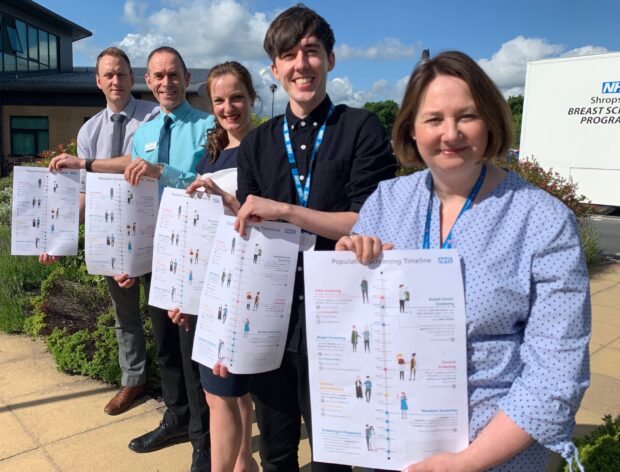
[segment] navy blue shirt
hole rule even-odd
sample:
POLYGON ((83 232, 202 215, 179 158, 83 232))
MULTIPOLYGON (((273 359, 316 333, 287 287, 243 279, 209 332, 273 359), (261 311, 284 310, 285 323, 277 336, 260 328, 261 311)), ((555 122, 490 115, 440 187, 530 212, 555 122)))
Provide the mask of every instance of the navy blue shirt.
MULTIPOLYGON (((376 189, 379 182, 394 177, 397 169, 387 133, 376 115, 366 110, 337 105, 327 122, 323 141, 312 166, 312 177, 308 208, 326 212, 358 212, 369 195, 376 189)), ((249 132, 240 145, 238 159, 238 183, 237 198, 243 205, 248 195, 255 195, 281 202, 298 204, 298 199, 285 148, 283 132, 284 115, 279 115, 249 132)), ((327 98, 304 119, 295 116, 288 105, 286 113, 295 160, 300 174, 306 177, 309 170, 310 160, 317 134, 327 116, 332 102, 327 98)), ((305 320, 302 252, 299 254, 287 344, 288 351, 305 353, 305 320)), ((336 242, 319 236, 315 245, 315 250, 333 250, 336 242)))
POLYGON ((196 166, 196 172, 200 174, 211 173, 226 169, 235 168, 237 167, 237 155, 238 147, 226 149, 221 150, 217 159, 214 163, 209 163, 212 155, 206 150, 196 166))

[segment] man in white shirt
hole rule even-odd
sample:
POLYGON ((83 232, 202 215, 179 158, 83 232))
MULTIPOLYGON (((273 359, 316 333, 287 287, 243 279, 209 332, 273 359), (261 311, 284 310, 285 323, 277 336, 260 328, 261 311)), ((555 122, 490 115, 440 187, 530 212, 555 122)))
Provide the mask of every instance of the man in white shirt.
MULTIPOLYGON (((128 56, 119 48, 111 47, 103 50, 98 56, 96 66, 96 82, 106 99, 106 107, 86 122, 79 131, 77 141, 79 157, 64 153, 52 159, 49 167, 52 171, 67 168, 82 169, 80 205, 80 220, 83 222, 85 194, 86 172, 122 173, 130 162, 133 136, 138 127, 154 118, 159 112, 159 106, 153 102, 134 99, 130 93, 135 80, 128 56)), ((138 283, 128 287, 121 273, 118 277, 105 277, 114 306, 116 315, 115 329, 119 348, 119 363, 122 373, 122 388, 105 406, 104 411, 111 415, 119 414, 130 408, 136 399, 143 395, 146 389, 146 348, 139 303, 140 288, 138 283)), ((39 260, 44 264, 56 262, 57 258, 43 253, 39 260)), ((148 278, 144 278, 145 288, 148 288, 148 278)))

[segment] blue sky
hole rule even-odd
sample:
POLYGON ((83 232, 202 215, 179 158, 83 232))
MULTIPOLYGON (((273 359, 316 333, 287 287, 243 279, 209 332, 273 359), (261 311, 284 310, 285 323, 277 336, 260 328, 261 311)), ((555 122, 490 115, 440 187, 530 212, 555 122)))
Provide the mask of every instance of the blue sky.
MULTIPOLYGON (((389 99, 400 100, 409 74, 423 49, 428 47, 433 54, 446 49, 460 49, 478 61, 507 96, 521 93, 525 77, 525 66, 528 61, 561 56, 620 51, 620 36, 617 25, 617 0, 525 0, 508 2, 503 0, 460 1, 446 0, 440 2, 411 0, 356 1, 342 0, 306 0, 306 4, 324 16, 334 29, 336 40, 336 66, 330 75, 328 90, 334 101, 360 106, 367 101, 389 99)), ((93 32, 93 37, 74 43, 74 65, 92 65, 99 51, 110 44, 120 45, 127 51, 134 65, 143 65, 149 50, 162 44, 171 44, 179 49, 190 67, 208 67, 227 59, 235 59, 249 66, 267 110, 271 103, 269 62, 262 50, 262 41, 267 25, 280 12, 296 2, 281 0, 84 0, 37 0, 40 4, 93 32)), ((281 89, 276 92, 276 110, 281 110, 287 99, 281 89)))

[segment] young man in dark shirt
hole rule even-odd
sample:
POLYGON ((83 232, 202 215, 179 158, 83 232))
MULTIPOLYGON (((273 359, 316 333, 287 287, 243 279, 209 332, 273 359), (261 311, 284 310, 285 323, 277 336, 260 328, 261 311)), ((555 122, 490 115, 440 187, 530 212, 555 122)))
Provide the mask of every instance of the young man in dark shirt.
MULTIPOLYGON (((333 250, 337 239, 349 233, 366 198, 373 192, 380 181, 394 177, 396 168, 387 134, 375 115, 363 110, 340 105, 334 106, 326 94, 327 76, 335 64, 333 31, 327 22, 312 10, 300 4, 281 13, 269 27, 263 45, 272 61, 272 72, 290 98, 285 114, 274 118, 248 134, 238 150, 238 199, 243 204, 237 215, 237 229, 243 234, 246 223, 259 219, 287 221, 301 227, 306 233, 304 240, 318 250, 333 250)), ((302 415, 310 434, 311 427, 303 294, 303 266, 300 252, 286 349, 281 367, 274 371, 253 376, 251 386, 260 433, 260 452, 264 471, 298 471, 298 448, 302 415)), ((312 471, 351 471, 350 467, 313 462, 312 471)))

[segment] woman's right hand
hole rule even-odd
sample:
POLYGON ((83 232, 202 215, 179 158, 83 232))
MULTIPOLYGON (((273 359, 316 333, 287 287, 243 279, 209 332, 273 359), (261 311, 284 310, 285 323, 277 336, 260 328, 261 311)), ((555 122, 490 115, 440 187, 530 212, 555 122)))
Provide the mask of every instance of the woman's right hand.
POLYGON ((217 362, 214 365, 212 370, 214 375, 224 378, 228 377, 228 371, 227 366, 224 365, 217 362))
POLYGON ((197 175, 195 180, 186 188, 185 192, 190 195, 194 192, 200 190, 198 189, 204 188, 204 183, 201 175, 197 175))
POLYGON ((338 251, 348 250, 354 252, 358 261, 366 265, 378 259, 384 250, 391 250, 394 246, 390 243, 383 244, 381 240, 375 236, 367 236, 358 235, 342 236, 337 243, 335 249, 338 251))
POLYGON ((190 194, 202 188, 207 193, 217 195, 221 197, 225 206, 235 215, 236 215, 240 207, 240 204, 236 197, 220 188, 211 178, 198 175, 194 182, 189 185, 186 190, 186 194, 190 194))

